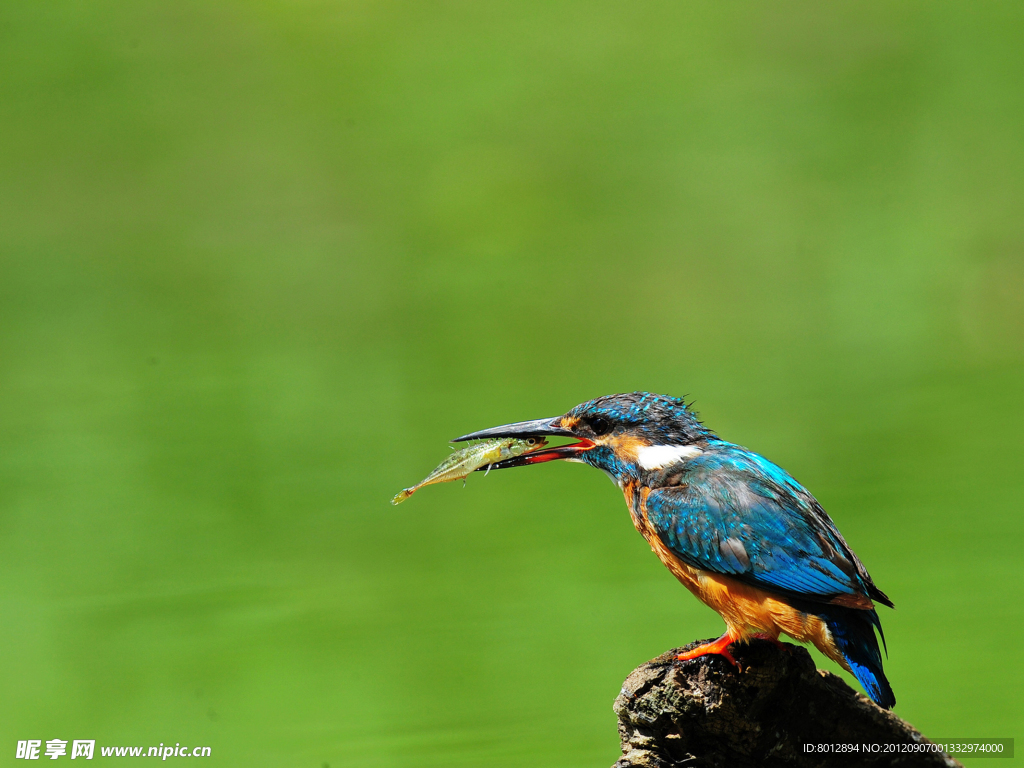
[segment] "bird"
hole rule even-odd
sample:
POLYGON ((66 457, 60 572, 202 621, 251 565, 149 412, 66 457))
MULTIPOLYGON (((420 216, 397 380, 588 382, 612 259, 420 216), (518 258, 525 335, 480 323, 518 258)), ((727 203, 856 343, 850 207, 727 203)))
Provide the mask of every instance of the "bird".
POLYGON ((503 437, 564 437, 576 440, 566 445, 545 447, 490 465, 495 470, 561 460, 583 463, 604 471, 622 491, 633 523, 663 564, 691 593, 722 616, 727 629, 720 638, 677 655, 681 663, 714 653, 738 667, 729 647, 759 638, 780 645, 779 635, 810 643, 853 675, 876 704, 890 710, 896 698, 884 672, 875 630, 886 644, 874 602, 893 608, 893 603, 874 583, 867 570, 815 497, 782 468, 753 451, 724 440, 703 424, 694 408, 683 399, 644 391, 603 396, 582 403, 561 416, 511 423, 463 435, 452 442, 503 437))

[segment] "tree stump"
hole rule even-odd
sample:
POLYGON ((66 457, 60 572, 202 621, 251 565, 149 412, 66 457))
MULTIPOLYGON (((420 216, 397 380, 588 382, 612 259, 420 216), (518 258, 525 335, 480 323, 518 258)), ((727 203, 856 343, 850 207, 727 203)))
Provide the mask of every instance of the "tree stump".
POLYGON ((780 648, 769 642, 756 640, 748 645, 736 644, 730 649, 740 665, 739 671, 720 656, 707 656, 685 662, 676 661, 676 655, 707 640, 667 652, 634 670, 626 680, 615 704, 623 756, 612 768, 748 768, 850 766, 952 767, 961 765, 943 752, 919 751, 932 744, 912 726, 855 691, 835 674, 818 670, 806 648, 787 644, 780 648))

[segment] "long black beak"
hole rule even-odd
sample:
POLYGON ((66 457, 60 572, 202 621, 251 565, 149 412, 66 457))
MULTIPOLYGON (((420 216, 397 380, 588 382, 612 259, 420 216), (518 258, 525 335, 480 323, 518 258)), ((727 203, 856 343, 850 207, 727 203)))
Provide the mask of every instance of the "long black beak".
POLYGON ((454 439, 450 442, 460 442, 473 440, 506 437, 557 436, 574 437, 573 433, 561 427, 561 416, 552 418, 539 419, 508 424, 474 432, 454 439))
MULTIPOLYGON (((521 438, 535 436, 551 436, 578 437, 574 433, 560 426, 562 417, 555 417, 514 423, 474 432, 452 440, 453 443, 471 440, 508 437, 521 438)), ((583 437, 578 443, 546 449, 537 450, 493 464, 490 468, 495 469, 508 468, 546 462, 558 459, 572 460, 581 453, 594 447, 595 443, 583 437)))

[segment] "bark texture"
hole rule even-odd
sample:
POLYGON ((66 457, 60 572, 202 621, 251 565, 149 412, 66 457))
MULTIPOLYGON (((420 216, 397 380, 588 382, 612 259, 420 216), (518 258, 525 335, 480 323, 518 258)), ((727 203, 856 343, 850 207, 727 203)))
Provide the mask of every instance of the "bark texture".
POLYGON ((738 670, 718 655, 678 663, 675 655, 700 643, 672 650, 634 670, 626 680, 615 704, 623 755, 613 768, 713 768, 855 766, 957 766, 961 765, 944 753, 907 752, 915 745, 931 743, 912 726, 853 690, 839 676, 817 669, 805 648, 787 644, 783 649, 763 640, 734 646, 730 649, 742 668, 738 670), (857 751, 845 751, 834 745, 855 745, 857 751))

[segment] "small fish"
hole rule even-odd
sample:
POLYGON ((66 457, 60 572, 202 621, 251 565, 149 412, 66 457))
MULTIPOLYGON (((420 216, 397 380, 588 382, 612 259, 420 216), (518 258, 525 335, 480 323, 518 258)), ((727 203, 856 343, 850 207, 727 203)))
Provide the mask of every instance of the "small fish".
POLYGON ((545 445, 547 440, 537 437, 524 439, 506 438, 486 440, 455 451, 421 482, 400 492, 390 501, 395 506, 408 498, 422 486, 438 483, 449 482, 465 478, 474 471, 485 466, 489 469, 490 465, 506 459, 516 457, 545 445))

